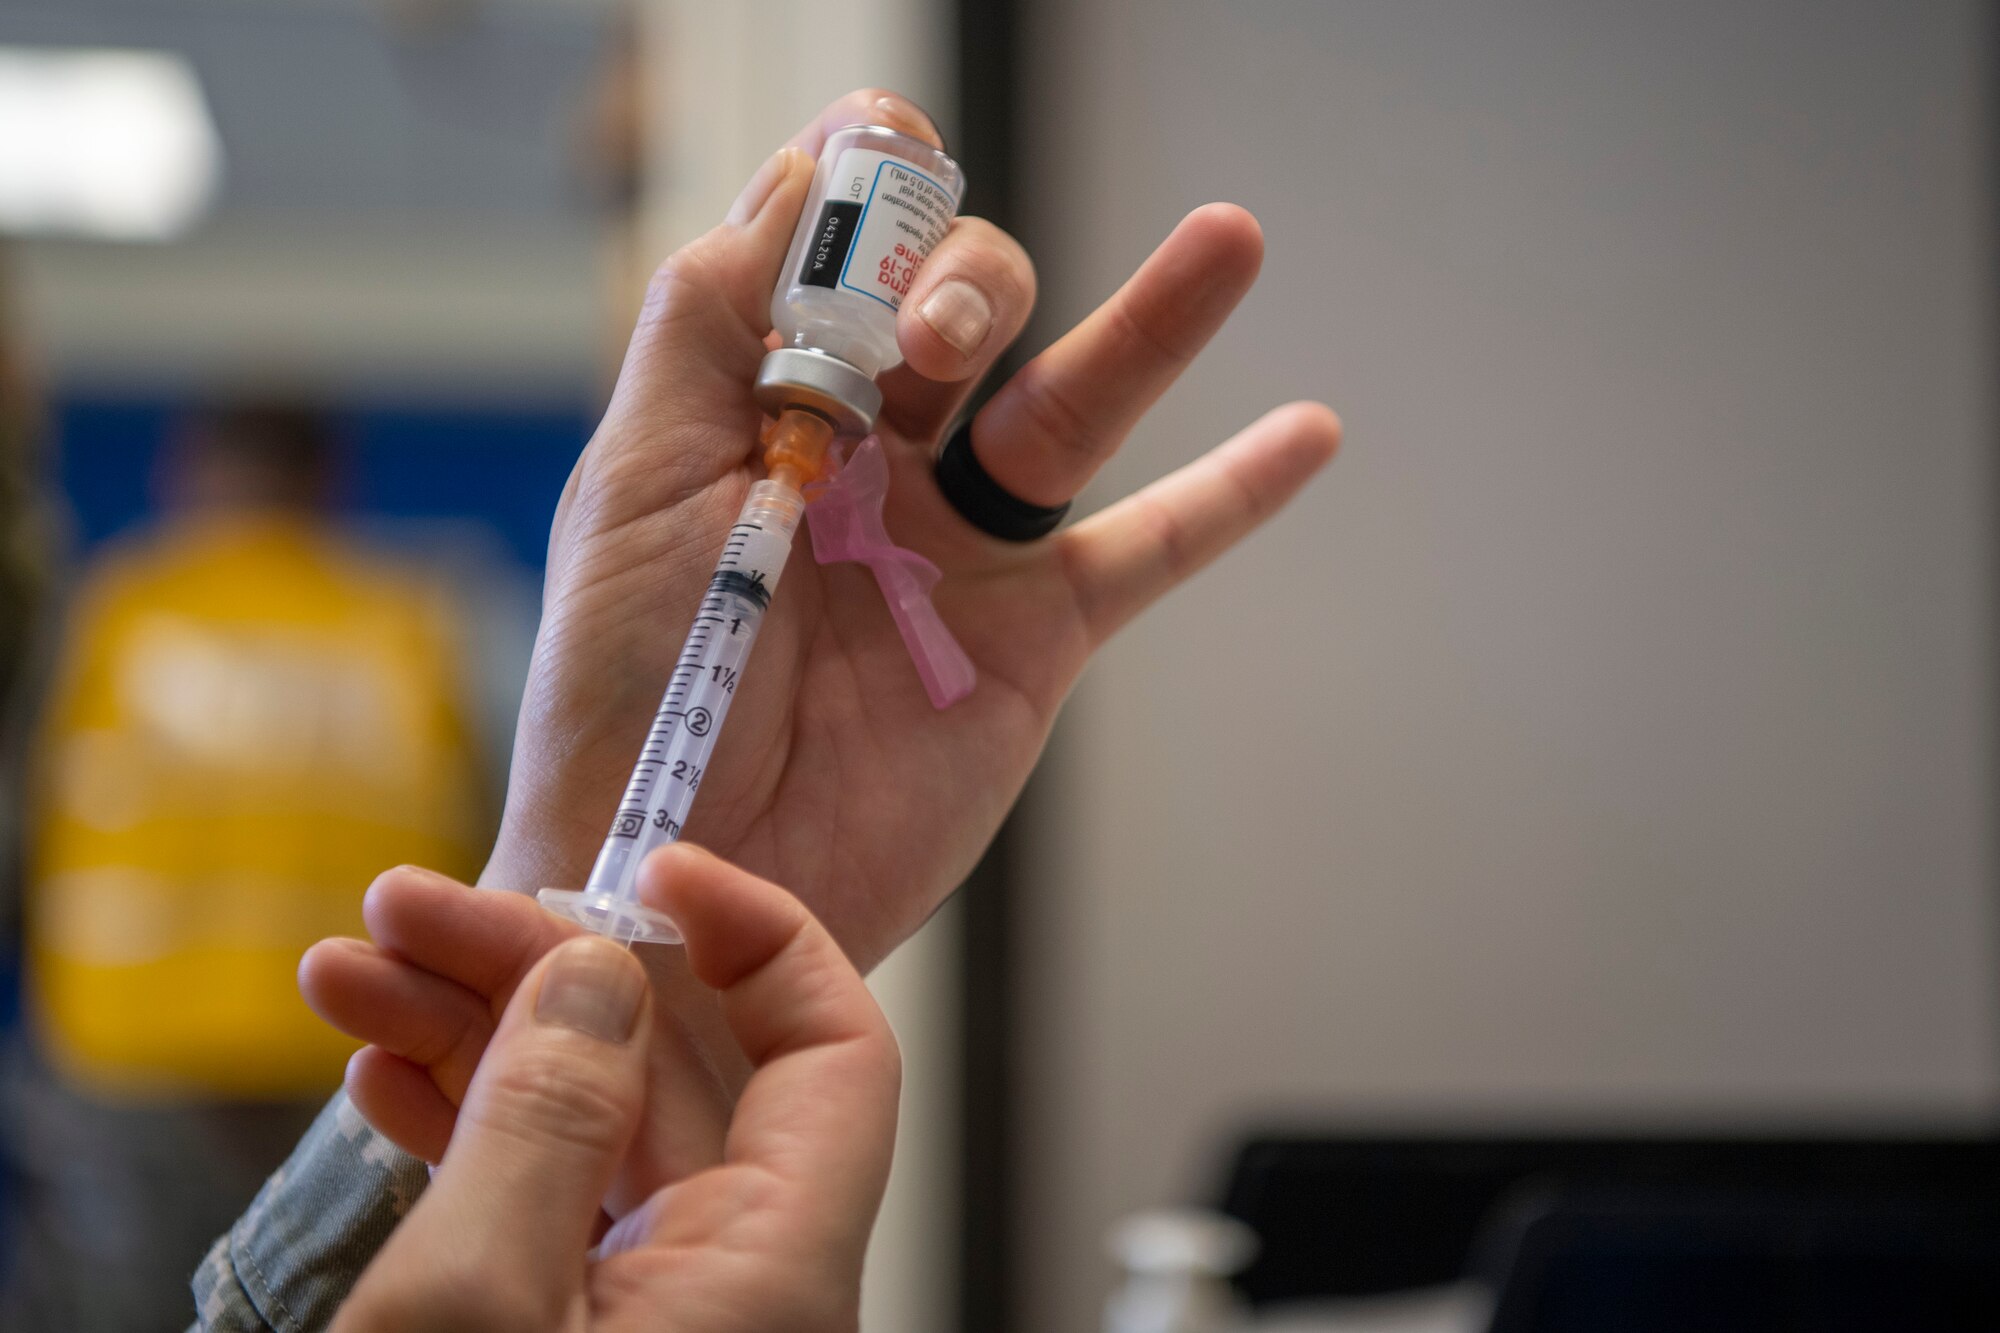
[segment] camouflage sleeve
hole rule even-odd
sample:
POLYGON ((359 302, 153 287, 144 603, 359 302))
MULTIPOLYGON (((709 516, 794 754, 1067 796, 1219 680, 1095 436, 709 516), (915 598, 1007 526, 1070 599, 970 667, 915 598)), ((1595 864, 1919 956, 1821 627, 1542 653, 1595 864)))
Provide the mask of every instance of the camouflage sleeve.
POLYGON ((341 1093, 331 1100, 285 1164, 274 1173, 237 1223, 214 1244, 192 1282, 199 1333, 299 1333, 326 1328, 360 1274, 429 1182, 426 1167, 375 1133, 341 1093))

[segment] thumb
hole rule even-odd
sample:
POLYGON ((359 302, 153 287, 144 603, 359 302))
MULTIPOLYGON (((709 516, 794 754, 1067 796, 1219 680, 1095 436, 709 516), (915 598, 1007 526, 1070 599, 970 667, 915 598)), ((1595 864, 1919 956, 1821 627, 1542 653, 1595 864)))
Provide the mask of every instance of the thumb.
POLYGON ((769 160, 746 188, 747 211, 683 246, 662 263, 652 278, 605 413, 605 424, 586 452, 571 489, 588 487, 592 478, 616 473, 620 481, 591 505, 609 526, 626 516, 653 512, 671 499, 707 485, 747 457, 762 416, 750 393, 770 329, 769 298, 811 180, 815 163, 800 150, 788 147, 769 160), (644 476, 636 486, 622 459, 644 457, 644 476))
POLYGON ((497 1323, 454 1323, 466 1327, 555 1327, 579 1290, 586 1253, 606 1189, 635 1132, 643 1104, 649 993, 643 968, 627 951, 603 939, 584 937, 566 942, 546 955, 517 989, 472 1079, 449 1146, 432 1184, 356 1291, 356 1301, 379 1317, 422 1325, 426 1311, 465 1320, 468 1300, 494 1314, 497 1323))

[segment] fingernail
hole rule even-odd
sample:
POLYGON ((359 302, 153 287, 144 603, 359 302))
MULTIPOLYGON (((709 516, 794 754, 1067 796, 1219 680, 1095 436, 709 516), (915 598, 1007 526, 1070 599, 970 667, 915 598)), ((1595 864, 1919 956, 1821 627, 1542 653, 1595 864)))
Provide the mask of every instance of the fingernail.
POLYGON ((725 221, 732 225, 741 225, 756 216, 789 169, 789 156, 798 150, 788 147, 774 154, 762 164, 745 186, 727 213, 725 221))
POLYGON ((993 322, 992 310, 983 292, 964 280, 950 279, 939 284, 920 304, 917 314, 938 336, 965 357, 972 357, 984 342, 993 322))
POLYGON ((914 102, 895 94, 889 94, 877 99, 872 108, 881 123, 930 139, 942 146, 943 137, 934 119, 914 102))
POLYGON ((631 1036, 645 991, 645 976, 637 960, 614 944, 594 938, 569 941, 555 951, 537 998, 535 1013, 538 1022, 571 1028, 610 1043, 622 1044, 631 1036))

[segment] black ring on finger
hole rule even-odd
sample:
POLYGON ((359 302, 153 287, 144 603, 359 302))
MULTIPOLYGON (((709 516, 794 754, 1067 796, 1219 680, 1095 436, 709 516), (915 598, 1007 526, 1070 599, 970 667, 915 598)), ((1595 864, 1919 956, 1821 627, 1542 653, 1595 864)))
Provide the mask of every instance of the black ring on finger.
POLYGON ((1052 532, 1069 512, 1070 503, 1047 507, 1026 502, 999 485, 982 467, 972 447, 970 421, 954 432, 940 453, 934 469, 939 489, 962 517, 985 534, 1010 542, 1029 542, 1052 532))

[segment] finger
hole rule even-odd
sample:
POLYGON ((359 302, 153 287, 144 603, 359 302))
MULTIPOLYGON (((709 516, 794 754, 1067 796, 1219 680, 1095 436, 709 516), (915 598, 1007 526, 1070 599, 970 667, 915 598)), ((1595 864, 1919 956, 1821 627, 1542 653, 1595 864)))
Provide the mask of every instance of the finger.
POLYGON ((643 970, 630 953, 606 941, 589 937, 562 944, 531 972, 511 1002, 471 1088, 433 1182, 355 1291, 365 1310, 378 1311, 383 1290, 409 1303, 378 1314, 379 1326, 430 1327, 443 1299, 453 1301, 451 1327, 558 1327, 578 1293, 583 1257, 599 1222, 599 1203, 636 1129, 643 1102, 649 995, 643 970))
MULTIPOLYGON (((364 918, 379 945, 410 963, 489 1000, 489 1013, 497 1016, 537 960, 550 949, 583 933, 580 927, 545 912, 523 894, 465 887, 447 878, 405 866, 380 877, 363 899, 364 918)), ((645 950, 645 960, 666 1018, 653 1029, 663 1057, 656 1063, 652 1096, 671 1100, 683 1110, 670 1121, 651 1123, 632 1155, 631 1168, 620 1187, 646 1190, 718 1158, 729 1104, 748 1071, 725 1037, 717 1033, 723 1049, 711 1054, 695 1031, 720 1022, 712 992, 691 977, 680 950, 645 950), (689 1108, 703 1097, 713 1100, 698 1112, 689 1108)), ((440 1066, 440 1087, 462 1101, 465 1064, 476 1063, 474 1034, 440 1066)), ((381 1028, 357 1036, 383 1044, 436 1038, 434 1033, 381 1028)), ((615 1201, 621 1208, 635 1201, 622 1194, 615 1201)))
POLYGON ((1331 410, 1319 403, 1299 402, 1275 409, 1211 452, 1058 536, 1062 558, 1093 640, 1098 643, 1175 585, 1183 581, 1275 513, 1336 453, 1341 439, 1341 423, 1331 410))
POLYGON ((426 1070, 437 1091, 455 1105, 462 1098, 494 1029, 493 1011, 487 997, 361 940, 326 940, 310 948, 300 966, 300 989, 308 1003, 323 1020, 345 1033, 426 1070))
POLYGON ((881 125, 899 131, 942 149, 944 140, 933 119, 920 106, 899 94, 880 88, 854 90, 833 101, 788 141, 787 146, 797 148, 810 157, 817 157, 829 135, 842 128, 855 125, 881 125))
POLYGON ((1232 204, 1210 204, 1189 214, 1116 294, 1017 373, 978 414, 973 429, 974 452, 983 468, 1003 488, 1033 505, 1059 505, 1071 501, 1222 324, 1255 280, 1263 255, 1262 234, 1253 216, 1232 204))
POLYGON ((369 888, 363 898, 363 920, 376 944, 423 969, 483 996, 496 1014, 537 959, 559 943, 580 933, 579 928, 543 911, 526 895, 470 887, 432 871, 406 866, 383 873, 369 888))
POLYGON ((856 1218, 872 1218, 886 1180, 895 1131, 901 1060, 889 1026, 854 966, 805 907, 784 890, 684 843, 655 853, 641 869, 641 894, 672 915, 684 932, 691 968, 721 995, 725 1018, 755 1070, 741 1094, 724 1150, 730 1164, 754 1164, 799 1186, 798 1207, 831 1235, 846 1234, 856 1218))
POLYGON ((906 363, 883 376, 883 419, 909 438, 926 442, 940 434, 978 382, 1019 335, 1032 312, 1036 290, 1035 270, 1027 254, 1010 235, 982 218, 959 218, 920 269, 898 315, 898 342, 906 363))
POLYGON ((458 1106, 439 1090, 426 1069, 371 1045, 357 1052, 348 1063, 343 1083, 350 1101, 374 1129, 409 1154, 433 1165, 442 1159, 456 1120, 458 1106))
POLYGON ((636 418, 646 429, 600 432, 605 447, 586 452, 586 461, 598 467, 626 458, 641 458, 666 486, 685 486, 690 477, 707 477, 719 463, 733 464, 745 455, 759 415, 748 394, 770 330, 769 297, 810 184, 814 161, 797 148, 785 147, 756 171, 726 222, 676 250, 653 273, 606 411, 606 421, 636 418))

